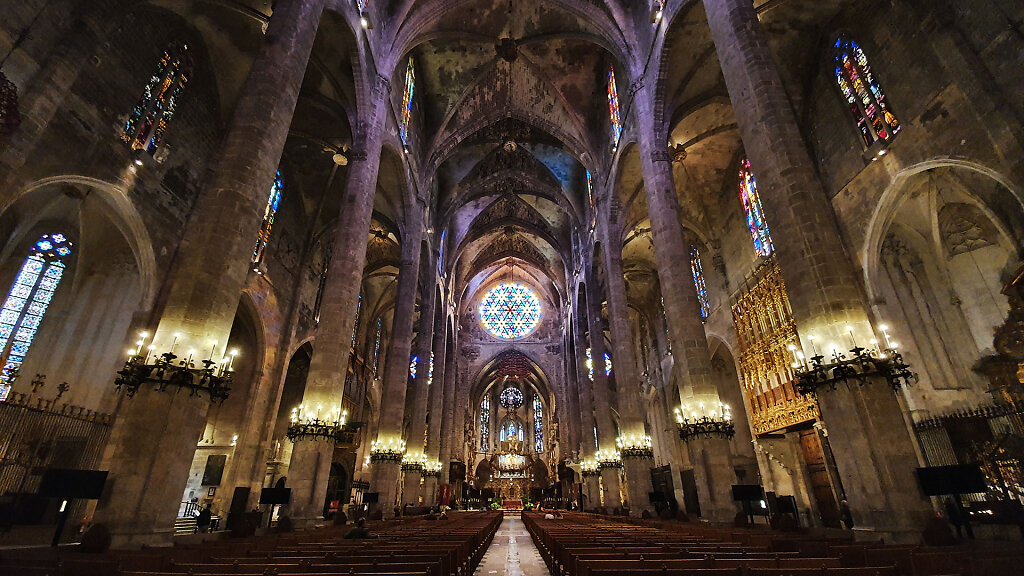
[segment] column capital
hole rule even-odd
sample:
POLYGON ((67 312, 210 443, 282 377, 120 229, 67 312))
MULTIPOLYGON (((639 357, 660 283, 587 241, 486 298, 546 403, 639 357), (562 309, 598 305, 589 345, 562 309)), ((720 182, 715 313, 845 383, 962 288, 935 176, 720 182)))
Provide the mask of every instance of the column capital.
POLYGON ((644 88, 645 88, 645 76, 640 76, 631 83, 629 89, 629 94, 631 97, 644 88))

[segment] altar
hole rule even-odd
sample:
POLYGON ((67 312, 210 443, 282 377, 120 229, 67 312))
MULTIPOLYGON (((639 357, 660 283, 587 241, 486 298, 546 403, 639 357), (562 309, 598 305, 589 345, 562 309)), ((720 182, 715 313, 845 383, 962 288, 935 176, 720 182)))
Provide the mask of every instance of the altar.
POLYGON ((502 510, 507 511, 521 511, 523 508, 523 503, 521 499, 505 499, 502 503, 502 510))

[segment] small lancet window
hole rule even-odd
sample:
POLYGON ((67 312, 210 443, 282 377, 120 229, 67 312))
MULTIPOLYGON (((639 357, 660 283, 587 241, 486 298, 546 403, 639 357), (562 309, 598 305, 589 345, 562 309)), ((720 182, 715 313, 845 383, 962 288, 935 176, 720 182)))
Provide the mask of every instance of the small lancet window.
POLYGON ((617 89, 614 68, 610 67, 608 73, 607 94, 609 109, 609 114, 612 133, 612 146, 613 150, 617 148, 623 129, 620 113, 619 100, 617 93, 617 89))
POLYGON ((271 231, 281 198, 281 194, 283 189, 283 183, 280 171, 276 171, 274 182, 273 182, 265 209, 263 219, 254 251, 252 261, 254 265, 258 265, 264 261, 266 248, 270 237, 271 231))
POLYGON ((0 311, 0 344, 3 366, 0 376, 0 401, 5 400, 26 356, 66 269, 66 259, 72 255, 72 244, 63 233, 42 235, 31 247, 0 311))
POLYGON ((173 43, 166 49, 155 71, 144 88, 141 96, 129 115, 121 135, 122 140, 133 150, 142 150, 153 156, 160 146, 169 124, 174 115, 182 93, 190 80, 192 72, 192 62, 187 44, 173 43))
POLYGON ((739 172, 739 186, 740 198, 745 212, 747 224, 751 235, 755 250, 758 256, 767 257, 774 251, 769 228, 766 222, 757 187, 756 181, 752 172, 749 160, 743 159, 739 172))
POLYGON ((489 439, 490 429, 490 398, 485 395, 481 401, 480 410, 480 445, 481 451, 486 452, 490 451, 490 443, 489 439))
POLYGON ((535 393, 533 399, 534 436, 534 447, 536 452, 540 453, 544 452, 543 410, 543 405, 539 394, 535 393))
POLYGON ((407 151, 410 144, 409 131, 409 127, 411 122, 413 106, 413 100, 415 92, 415 70, 412 58, 410 57, 407 64, 405 79, 405 87, 403 96, 402 113, 400 124, 400 138, 407 151))
POLYGON ((695 246, 691 246, 691 268, 700 308, 700 316, 704 319, 708 318, 710 312, 710 308, 699 249, 695 246))
POLYGON ((901 124, 890 108, 885 93, 872 71, 866 54, 857 43, 844 37, 838 37, 834 44, 835 54, 834 58, 836 82, 847 104, 866 146, 870 146, 880 140, 888 144, 901 130, 901 124))

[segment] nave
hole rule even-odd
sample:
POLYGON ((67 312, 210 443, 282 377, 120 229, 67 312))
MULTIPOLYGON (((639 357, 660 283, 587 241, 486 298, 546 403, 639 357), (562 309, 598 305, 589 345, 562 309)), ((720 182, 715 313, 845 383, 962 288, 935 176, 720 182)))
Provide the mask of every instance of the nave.
POLYGON ((368 539, 347 539, 352 526, 340 526, 240 539, 209 536, 166 549, 145 549, 140 551, 88 552, 68 546, 55 553, 42 549, 0 550, 0 573, 13 576, 209 576, 227 574, 250 576, 304 575, 401 576, 607 576, 628 575, 671 576, 1006 576, 1014 573, 1024 560, 1024 545, 979 543, 953 546, 913 546, 854 541, 850 535, 837 531, 825 534, 782 532, 762 527, 743 528, 676 521, 644 521, 575 512, 562 512, 552 519, 543 512, 452 512, 445 517, 423 516, 366 523, 368 539))

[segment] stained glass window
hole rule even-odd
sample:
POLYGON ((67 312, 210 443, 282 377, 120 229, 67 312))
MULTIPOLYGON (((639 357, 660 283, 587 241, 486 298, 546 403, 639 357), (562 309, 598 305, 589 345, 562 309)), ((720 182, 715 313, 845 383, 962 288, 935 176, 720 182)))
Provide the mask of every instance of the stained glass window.
POLYGON ((837 84, 856 123, 865 145, 869 146, 879 140, 889 142, 901 131, 901 124, 890 109, 884 91, 873 74, 866 55, 856 42, 840 37, 835 40, 835 75, 837 84))
POLYGON ((409 146, 409 133, 408 131, 411 120, 414 94, 415 88, 415 74, 413 61, 410 57, 407 66, 405 80, 405 88, 403 96, 403 101, 402 114, 400 124, 400 136, 404 145, 409 146))
POLYGON ((72 254, 72 244, 62 233, 42 235, 31 248, 0 311, 0 349, 3 353, 3 368, 0 372, 0 401, 5 400, 10 391, 12 382, 20 368, 38 330, 49 305, 65 271, 64 259, 72 254))
POLYGON ((373 358, 372 364, 374 377, 376 377, 378 373, 379 361, 379 356, 382 332, 382 320, 379 316, 376 321, 376 330, 374 343, 373 358))
POLYGON ((610 66, 608 74, 608 84, 607 88, 610 120, 612 131, 612 136, 613 148, 617 147, 623 129, 622 125, 619 107, 619 100, 617 95, 617 91, 614 68, 610 66))
POLYGON ((325 252, 319 275, 318 286, 314 304, 314 321, 317 325, 320 319, 320 315, 324 290, 326 283, 327 275, 331 253, 331 248, 328 248, 325 252))
POLYGON ((283 183, 280 171, 277 171, 270 192, 265 209, 262 223, 253 255, 253 263, 258 264, 264 260, 266 246, 269 240, 271 231, 276 213, 278 209, 283 188, 283 183))
POLYGON ((445 252, 446 234, 446 230, 443 230, 440 237, 439 245, 438 268, 438 273, 440 276, 444 276, 444 262, 445 252))
POLYGON ((354 347, 356 343, 361 316, 361 304, 362 298, 360 293, 357 300, 357 307, 355 313, 355 319, 352 334, 351 342, 351 346, 354 347))
POLYGON ((485 395, 481 402, 480 411, 480 450, 486 452, 490 450, 489 438, 490 428, 490 397, 485 395))
POLYGON ((585 351, 586 360, 585 364, 588 370, 588 375, 590 380, 594 382, 594 367, 592 353, 592 349, 588 347, 585 351))
POLYGON ((700 312, 701 318, 707 318, 710 311, 708 296, 704 277, 699 249, 695 246, 691 246, 691 268, 700 308, 700 312))
POLYGON ((747 224, 750 231, 757 256, 769 256, 774 250, 768 226, 766 222, 755 179, 748 159, 743 159, 739 172, 739 179, 740 197, 746 216, 747 224))
POLYGON ((434 366, 434 354, 432 351, 428 363, 428 371, 427 384, 429 387, 432 383, 432 381, 434 366))
POLYGON ((499 402, 502 407, 510 410, 517 409, 523 405, 523 395, 521 391, 514 387, 508 387, 503 390, 499 396, 499 402))
POLYGON ((362 13, 364 12, 366 8, 367 0, 355 0, 356 5, 359 12, 362 13))
POLYGON ((134 150, 143 150, 152 155, 156 152, 160 145, 175 111, 182 92, 189 81, 192 71, 191 59, 187 44, 172 44, 165 51, 155 71, 144 88, 141 96, 129 115, 121 135, 122 140, 134 150))
POLYGON ((535 451, 539 453, 544 451, 543 411, 543 407, 540 395, 535 393, 533 400, 533 408, 534 412, 533 416, 534 420, 534 443, 535 451))
POLYGON ((504 339, 518 339, 532 332, 539 322, 541 315, 539 300, 531 289, 517 283, 505 283, 492 288, 483 298, 479 307, 480 318, 483 325, 492 335, 504 339))
POLYGON ((610 376, 612 372, 612 361, 611 357, 609 353, 605 353, 604 356, 605 368, 605 372, 606 376, 610 376))
POLYGON ((413 355, 410 361, 409 375, 411 379, 415 379, 417 374, 417 370, 418 356, 413 355))
POLYGON ((500 440, 503 442, 507 440, 517 440, 521 442, 524 440, 524 433, 522 424, 517 420, 509 418, 503 422, 500 431, 500 440))

